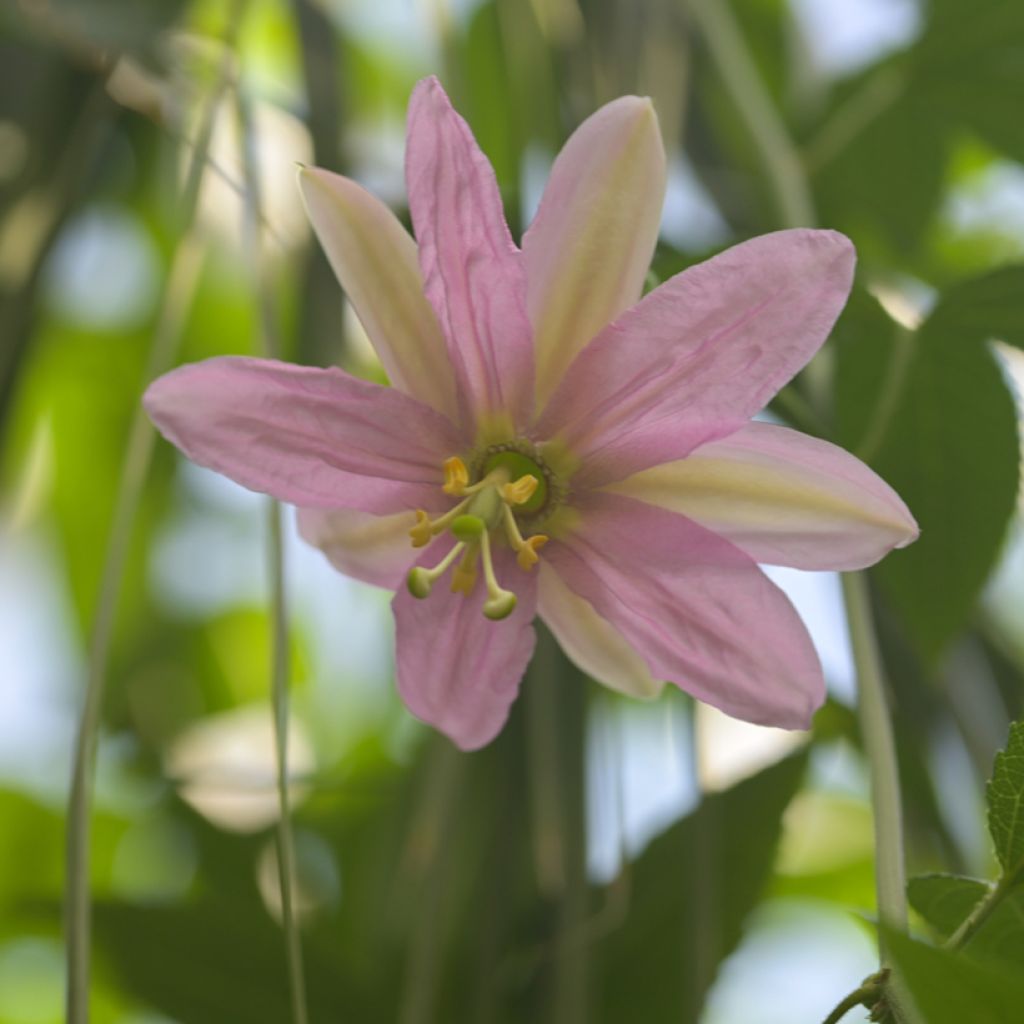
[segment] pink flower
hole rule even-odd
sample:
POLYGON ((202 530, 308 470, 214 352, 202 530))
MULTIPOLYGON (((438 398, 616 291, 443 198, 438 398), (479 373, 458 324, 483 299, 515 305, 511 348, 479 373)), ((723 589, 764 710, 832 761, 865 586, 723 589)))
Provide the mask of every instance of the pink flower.
POLYGON ((196 462, 299 507, 300 532, 346 574, 395 590, 397 688, 411 711, 468 750, 488 743, 502 727, 534 647, 533 617, 539 614, 580 668, 618 691, 651 697, 665 680, 741 719, 791 728, 806 727, 825 693, 821 669, 807 632, 786 597, 758 568, 757 562, 830 570, 860 569, 917 537, 917 526, 901 499, 863 463, 827 442, 751 419, 821 346, 849 294, 855 255, 849 240, 831 231, 790 230, 755 238, 675 277, 640 299, 646 269, 656 241, 665 182, 665 160, 656 117, 649 100, 626 96, 602 108, 576 131, 557 160, 537 215, 518 249, 506 225, 493 171, 435 78, 420 82, 410 102, 406 163, 409 200, 418 246, 386 207, 353 182, 320 169, 303 170, 300 182, 313 225, 394 386, 366 383, 340 371, 228 356, 178 368, 149 387, 145 406, 163 434, 196 462))

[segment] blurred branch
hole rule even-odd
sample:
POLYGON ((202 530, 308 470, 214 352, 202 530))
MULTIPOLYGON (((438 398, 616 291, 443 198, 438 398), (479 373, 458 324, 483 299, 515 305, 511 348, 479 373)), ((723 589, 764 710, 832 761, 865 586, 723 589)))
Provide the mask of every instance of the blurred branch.
POLYGON ((751 55, 746 47, 727 0, 688 0, 688 9, 703 35, 712 58, 741 118, 763 157, 765 169, 777 201, 782 222, 788 227, 809 227, 815 224, 814 204, 807 183, 799 152, 791 141, 781 118, 769 99, 751 55))
MULTIPOLYGON (((65 909, 67 938, 67 1024, 87 1024, 89 1017, 89 988, 91 927, 90 874, 91 808, 98 734, 117 604, 134 523, 154 445, 154 432, 140 403, 131 424, 102 574, 90 641, 84 702, 76 738, 67 819, 67 883, 65 909)), ((233 74, 233 51, 245 0, 232 0, 225 32, 225 49, 218 77, 208 103, 180 201, 180 240, 170 269, 146 371, 147 382, 171 367, 201 269, 202 249, 192 230, 217 109, 233 74)))

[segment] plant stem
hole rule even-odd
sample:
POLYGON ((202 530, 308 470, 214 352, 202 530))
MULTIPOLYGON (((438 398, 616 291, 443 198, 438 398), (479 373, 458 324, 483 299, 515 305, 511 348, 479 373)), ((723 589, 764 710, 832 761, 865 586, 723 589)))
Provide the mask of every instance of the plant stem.
MULTIPOLYGON (((293 1024, 305 1024, 308 1019, 300 929, 295 913, 293 888, 297 878, 295 848, 291 817, 288 753, 289 694, 289 633, 280 503, 271 499, 267 504, 268 566, 273 627, 271 699, 274 726, 276 757, 276 780, 279 804, 277 833, 278 869, 293 1024)), ((255 296, 259 313, 261 347, 265 356, 271 358, 280 356, 270 282, 264 280, 261 256, 262 190, 256 153, 254 125, 247 96, 240 87, 235 90, 245 181, 245 247, 249 254, 255 296)))
POLYGON ((884 994, 882 984, 876 977, 872 977, 858 988, 846 996, 829 1014, 822 1024, 837 1024, 849 1012, 859 1006, 870 1006, 877 1002, 884 994))
MULTIPOLYGON (((886 705, 881 665, 876 643, 865 579, 861 574, 843 574, 842 585, 859 686, 858 710, 870 769, 875 836, 878 913, 882 924, 900 933, 907 932, 907 914, 900 793, 893 732, 886 705)), ((805 169, 780 116, 774 108, 726 0, 689 0, 689 9, 700 28, 720 74, 755 145, 759 148, 784 227, 808 227, 816 222, 813 200, 805 169)), ((910 1020, 913 1010, 899 974, 893 972, 886 984, 886 997, 898 1020, 910 1020)), ((883 935, 878 936, 882 969, 891 967, 883 935)), ((819 371, 808 380, 816 392, 825 390, 819 371)), ((823 366, 817 360, 805 373, 823 366)))
MULTIPOLYGON (((118 599, 134 523, 154 444, 154 432, 141 405, 137 407, 132 421, 117 492, 88 649, 85 695, 75 742, 67 816, 65 918, 66 942, 66 1024, 87 1024, 89 1017, 89 990, 91 923, 90 876, 91 809, 99 726, 118 599)), ((215 114, 230 76, 233 45, 242 4, 236 1, 229 16, 224 58, 193 152, 180 203, 181 236, 168 277, 146 371, 147 382, 171 367, 199 275, 203 253, 191 230, 212 137, 215 114)))
MULTIPOLYGON (((907 927, 906 879, 904 870, 901 807, 895 744, 887 706, 881 664, 871 620, 871 613, 865 577, 859 573, 845 573, 842 577, 842 585, 859 688, 858 711, 865 750, 871 769, 871 790, 874 815, 878 913, 882 923, 890 929, 905 933, 907 927)), ((880 939, 882 967, 890 966, 884 940, 880 939)))
POLYGON ((747 48, 727 0, 689 0, 688 8, 706 41, 710 54, 745 126, 762 155, 766 172, 778 205, 781 221, 789 227, 812 226, 815 221, 814 206, 798 150, 793 144, 761 81, 754 61, 747 48))

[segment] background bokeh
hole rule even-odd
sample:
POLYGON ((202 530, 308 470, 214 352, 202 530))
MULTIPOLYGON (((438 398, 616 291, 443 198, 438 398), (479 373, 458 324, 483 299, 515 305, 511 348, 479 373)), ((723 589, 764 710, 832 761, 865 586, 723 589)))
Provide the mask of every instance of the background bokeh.
MULTIPOLYGON (((20 0, 0 12, 0 1023, 45 1024, 62 1019, 64 809, 88 650, 131 424, 157 343, 180 361, 258 350, 269 333, 289 358, 381 377, 368 344, 312 238, 295 187, 295 164, 314 162, 357 178, 405 217, 402 165, 405 101, 418 78, 437 72, 495 166, 514 234, 529 222, 557 147, 597 105, 626 92, 654 98, 669 154, 669 191, 651 285, 736 241, 792 223, 794 207, 853 238, 860 255, 857 289, 828 346, 768 414, 855 450, 903 494, 923 527, 922 539, 871 573, 873 606, 892 692, 911 872, 993 873, 982 795, 993 757, 1024 702, 1024 544, 1021 530, 1019 425, 1024 335, 1024 6, 1012 0, 732 0, 709 18, 704 0, 20 0)), ((312 1021, 790 1024, 816 1020, 875 967, 871 815, 842 602, 835 576, 772 570, 810 624, 832 693, 809 735, 737 724, 672 692, 653 704, 628 703, 580 677, 545 640, 508 729, 487 751, 463 756, 410 718, 393 692, 389 595, 341 577, 299 541, 289 509, 282 510, 291 625, 292 749, 299 899, 312 1021)), ((266 501, 186 462, 163 442, 156 444, 130 534, 106 679, 94 814, 94 1019, 100 1024, 277 1024, 290 1018, 276 870, 266 501)))

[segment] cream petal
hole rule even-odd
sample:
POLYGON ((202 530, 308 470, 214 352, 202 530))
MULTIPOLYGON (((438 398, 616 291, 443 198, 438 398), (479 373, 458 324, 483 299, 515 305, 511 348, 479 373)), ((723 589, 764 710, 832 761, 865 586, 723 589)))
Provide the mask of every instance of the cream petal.
POLYGON ((646 469, 607 489, 680 513, 730 540, 758 562, 819 570, 854 570, 874 564, 891 550, 911 543, 918 535, 917 525, 901 498, 865 464, 839 447, 778 425, 753 422, 726 438, 702 446, 687 458, 646 469))
POLYGON ((302 168, 298 179, 309 217, 337 278, 365 329, 392 384, 455 420, 456 416, 453 376, 446 345, 431 304, 424 293, 415 242, 388 207, 352 180, 318 168, 302 168))
POLYGON ((654 108, 649 99, 627 95, 599 109, 574 132, 556 160, 536 216, 522 240, 527 276, 527 309, 534 329, 538 408, 542 408, 577 353, 609 323, 638 301, 657 239, 666 183, 665 153, 654 108))
POLYGON ((405 511, 389 515, 378 516, 352 509, 299 508, 296 513, 299 535, 308 543, 320 549, 334 567, 344 574, 370 584, 393 590, 401 586, 406 573, 416 560, 416 553, 411 544, 409 530, 415 519, 411 512, 405 511))
POLYGON ((556 572, 542 561, 539 567, 538 611, 568 657, 586 674, 611 689, 629 696, 644 699, 658 696, 665 685, 653 679, 645 662, 614 626, 599 615, 587 601, 573 593, 556 572))

